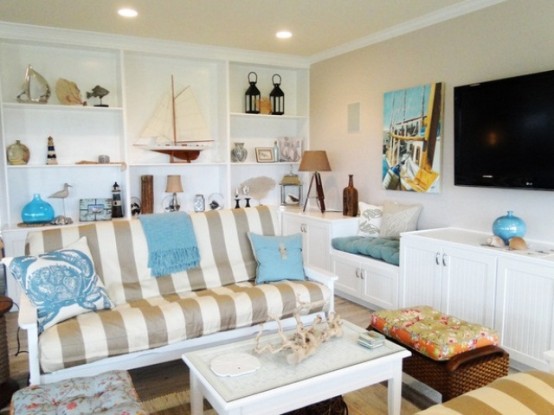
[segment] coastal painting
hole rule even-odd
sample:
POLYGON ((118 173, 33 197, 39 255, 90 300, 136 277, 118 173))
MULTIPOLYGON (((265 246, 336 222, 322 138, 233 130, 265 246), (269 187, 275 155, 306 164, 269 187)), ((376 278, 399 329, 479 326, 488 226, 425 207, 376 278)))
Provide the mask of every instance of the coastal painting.
POLYGON ((426 193, 440 193, 441 139, 443 120, 443 83, 432 83, 405 89, 384 93, 383 149, 382 160, 382 187, 389 190, 412 191, 426 193))

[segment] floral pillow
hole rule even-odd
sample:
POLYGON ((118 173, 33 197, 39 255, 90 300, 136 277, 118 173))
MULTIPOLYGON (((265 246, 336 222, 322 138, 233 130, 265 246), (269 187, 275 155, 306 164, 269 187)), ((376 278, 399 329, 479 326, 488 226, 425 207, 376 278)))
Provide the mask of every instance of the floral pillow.
POLYGON ((383 210, 383 206, 378 206, 369 204, 362 202, 358 202, 360 212, 358 228, 358 236, 379 237, 382 218, 383 210))
POLYGON ((112 308, 113 304, 109 298, 95 270, 86 238, 82 237, 75 243, 63 249, 36 256, 23 256, 14 258, 10 263, 9 270, 22 287, 29 299, 37 308, 39 333, 59 322, 86 312, 112 308))

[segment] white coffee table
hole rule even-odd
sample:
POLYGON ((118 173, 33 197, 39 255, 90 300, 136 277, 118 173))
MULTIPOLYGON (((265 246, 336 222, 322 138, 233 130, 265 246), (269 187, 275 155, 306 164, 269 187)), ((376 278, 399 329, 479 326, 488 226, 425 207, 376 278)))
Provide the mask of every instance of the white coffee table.
MULTIPOLYGON (((182 357, 190 370, 190 387, 191 415, 203 415, 203 398, 207 399, 218 414, 236 415, 241 414, 261 415, 266 414, 280 414, 378 383, 384 381, 388 381, 388 415, 399 415, 401 406, 402 370, 402 359, 411 355, 409 351, 387 340, 384 346, 371 350, 358 345, 356 341, 359 334, 363 329, 344 320, 344 335, 324 343, 315 354, 297 365, 289 365, 286 361, 286 353, 256 355, 253 350, 255 343, 254 338, 186 353, 182 357), (210 369, 210 363, 214 358, 240 352, 250 353, 260 359, 261 367, 255 372, 234 377, 219 377, 210 369)), ((279 343, 278 337, 274 334, 263 336, 263 342, 279 343)))

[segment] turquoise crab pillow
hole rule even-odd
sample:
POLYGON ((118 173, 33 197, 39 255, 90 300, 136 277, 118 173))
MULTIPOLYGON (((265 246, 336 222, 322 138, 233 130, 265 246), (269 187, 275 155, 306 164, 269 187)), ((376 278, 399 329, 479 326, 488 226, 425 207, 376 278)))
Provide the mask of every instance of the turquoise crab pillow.
POLYGON ((36 256, 23 256, 14 258, 10 263, 9 270, 22 287, 29 299, 37 308, 39 333, 59 322, 86 312, 112 308, 113 304, 109 298, 95 270, 86 238, 83 237, 76 242, 66 248, 36 256))
POLYGON ((256 260, 258 264, 256 276, 256 282, 258 284, 283 280, 305 280, 302 253, 302 234, 296 234, 285 236, 265 236, 249 232, 248 234, 256 260))

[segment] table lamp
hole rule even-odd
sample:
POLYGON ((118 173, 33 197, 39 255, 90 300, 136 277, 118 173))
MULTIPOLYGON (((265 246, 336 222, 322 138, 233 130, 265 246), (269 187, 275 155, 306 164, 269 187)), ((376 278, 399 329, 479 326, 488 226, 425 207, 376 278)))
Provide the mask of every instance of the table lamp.
POLYGON ((177 193, 183 192, 182 184, 180 175, 167 175, 167 181, 166 188, 165 192, 173 194, 167 210, 171 212, 178 211, 180 210, 180 205, 177 197, 177 193))
POLYGON ((306 208, 314 181, 316 184, 317 198, 321 212, 324 213, 325 211, 324 194, 322 186, 321 179, 319 172, 322 171, 331 171, 330 165, 325 151, 315 150, 308 150, 303 153, 299 168, 300 171, 314 172, 311 179, 303 209, 303 213, 306 209, 306 208))

